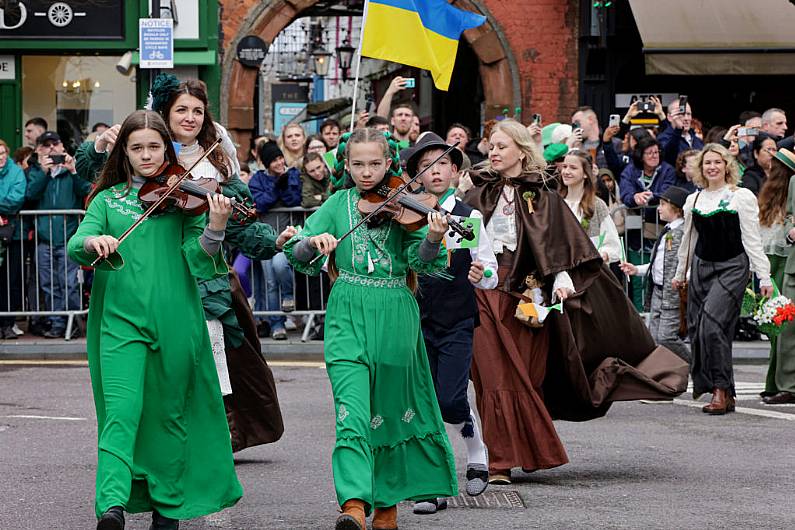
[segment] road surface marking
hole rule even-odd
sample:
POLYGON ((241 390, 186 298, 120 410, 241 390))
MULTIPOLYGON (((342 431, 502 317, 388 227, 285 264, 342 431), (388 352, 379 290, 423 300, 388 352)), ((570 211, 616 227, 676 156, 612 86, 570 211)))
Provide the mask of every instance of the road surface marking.
POLYGON ((75 421, 84 421, 88 418, 76 417, 63 417, 51 416, 29 415, 7 415, 1 417, 6 418, 32 419, 54 420, 75 421))
MULTIPOLYGON (((795 414, 790 414, 769 410, 764 410, 742 407, 736 407, 735 411, 739 413, 758 416, 775 419, 781 419, 789 421, 795 421, 795 414)), ((674 404, 697 408, 702 408, 706 403, 702 402, 678 399, 674 399, 674 404)))

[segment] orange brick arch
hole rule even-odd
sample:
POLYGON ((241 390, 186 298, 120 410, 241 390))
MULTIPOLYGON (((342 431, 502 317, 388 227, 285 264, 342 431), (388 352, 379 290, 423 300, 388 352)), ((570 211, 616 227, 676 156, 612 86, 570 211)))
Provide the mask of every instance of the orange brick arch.
MULTIPOLYGON (((487 15, 487 24, 467 31, 463 35, 478 57, 487 119, 500 113, 503 108, 521 107, 523 120, 535 112, 543 112, 547 123, 570 113, 577 105, 577 2, 568 0, 452 0, 455 6, 487 15)), ((243 68, 234 56, 237 44, 245 35, 257 35, 267 42, 272 42, 279 33, 318 0, 222 0, 222 86, 229 87, 221 95, 221 119, 235 136, 244 152, 255 124, 253 101, 257 69, 243 68)))

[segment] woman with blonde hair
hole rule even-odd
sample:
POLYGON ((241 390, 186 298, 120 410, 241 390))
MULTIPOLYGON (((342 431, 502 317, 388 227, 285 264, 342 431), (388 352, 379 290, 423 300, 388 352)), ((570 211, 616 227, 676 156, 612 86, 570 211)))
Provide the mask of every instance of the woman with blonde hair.
POLYGON ((283 153, 287 167, 295 167, 300 169, 301 161, 305 153, 306 135, 304 129, 298 124, 293 123, 284 127, 278 141, 279 146, 283 153))
POLYGON ((656 348, 644 324, 576 218, 557 191, 556 182, 545 174, 545 162, 525 126, 508 118, 496 123, 489 138, 489 158, 486 167, 472 172, 473 187, 467 194, 464 201, 481 211, 498 261, 498 288, 476 292, 480 324, 475 330, 471 378, 475 385, 484 438, 489 451, 489 471, 491 484, 510 484, 511 468, 542 469, 566 464, 567 456, 553 425, 552 418, 580 421, 603 416, 614 400, 669 398, 685 390, 688 366, 667 348, 656 348), (538 307, 554 304, 565 300, 565 311, 551 311, 545 320, 526 318, 538 307), (528 296, 522 295, 531 285, 537 289, 528 296), (635 368, 643 361, 644 369, 635 368))
POLYGON ((770 296, 773 290, 770 275, 770 265, 764 252, 760 235, 759 210, 756 197, 750 190, 738 187, 739 169, 737 162, 725 147, 712 143, 705 146, 702 152, 692 159, 693 169, 693 182, 702 190, 689 196, 685 204, 685 223, 676 276, 673 282, 675 288, 682 287, 689 273, 687 319, 693 359, 692 374, 695 399, 704 393, 712 392, 712 401, 702 409, 706 414, 721 415, 735 409, 732 358, 732 341, 740 313, 743 296, 751 271, 755 272, 760 281, 761 295, 770 296))

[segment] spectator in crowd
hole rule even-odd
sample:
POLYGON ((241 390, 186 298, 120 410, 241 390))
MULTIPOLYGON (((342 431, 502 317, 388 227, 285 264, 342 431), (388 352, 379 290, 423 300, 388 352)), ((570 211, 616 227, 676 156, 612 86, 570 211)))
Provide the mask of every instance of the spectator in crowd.
POLYGON ((787 128, 787 121, 785 112, 779 108, 769 108, 761 115, 761 131, 772 137, 776 141, 780 141, 785 137, 787 128))
POLYGON ((755 272, 760 282, 760 290, 763 296, 770 296, 773 292, 770 274, 770 265, 762 247, 759 229, 759 210, 756 197, 749 190, 737 187, 739 172, 736 161, 722 145, 708 143, 693 161, 695 167, 694 182, 702 191, 689 195, 685 205, 684 237, 679 251, 677 271, 673 283, 675 288, 680 288, 689 272, 687 319, 693 360, 692 373, 694 398, 711 391, 712 401, 702 409, 706 414, 719 415, 734 411, 734 381, 732 363, 732 343, 741 308, 741 304, 751 271, 755 272))
POLYGON ((21 169, 26 170, 28 166, 28 162, 30 158, 34 153, 34 149, 32 147, 24 146, 16 149, 13 154, 13 160, 21 169))
MULTIPOLYGON (((292 224, 289 213, 277 213, 270 210, 280 207, 295 207, 300 205, 302 189, 300 171, 294 167, 287 167, 284 155, 276 143, 268 141, 259 147, 259 158, 265 169, 255 173, 248 184, 262 221, 270 224, 279 231, 292 224)), ((261 272, 265 278, 265 292, 257 292, 256 310, 263 310, 291 312, 295 307, 292 270, 283 252, 279 252, 272 259, 261 262, 261 272)), ((268 317, 272 339, 283 340, 287 338, 284 315, 268 317)))
POLYGON ((596 187, 596 195, 607 205, 609 213, 612 218, 618 234, 623 236, 625 229, 625 209, 621 200, 619 186, 611 170, 607 168, 601 168, 597 170, 596 187))
POLYGON ((419 117, 415 115, 412 119, 409 134, 409 139, 410 145, 414 145, 418 138, 421 132, 421 126, 420 122, 419 117))
POLYGON ((608 127, 603 136, 603 148, 608 169, 616 176, 617 184, 620 184, 620 177, 626 166, 632 162, 632 154, 639 141, 644 138, 651 138, 650 130, 640 126, 631 129, 622 121, 617 133, 615 128, 608 127), (618 144, 613 140, 614 134, 623 139, 618 144), (622 136, 622 131, 626 131, 623 135, 622 136))
MULTIPOLYGON (((676 183, 676 174, 674 168, 666 162, 660 160, 660 144, 655 138, 644 138, 638 142, 633 153, 633 163, 626 166, 622 173, 620 181, 620 188, 622 200, 626 206, 631 208, 653 206, 659 205, 659 198, 666 189, 676 183)), ((653 222, 656 220, 656 212, 651 208, 646 213, 646 218, 653 222)))
MULTIPOLYGON (((38 280, 44 295, 46 311, 79 310, 81 305, 77 274, 78 265, 67 257, 66 242, 77 231, 78 219, 76 215, 42 215, 36 219, 38 280)), ((91 190, 91 183, 77 175, 74 158, 66 153, 59 135, 51 130, 41 135, 37 141, 37 161, 31 161, 28 171, 28 187, 26 196, 29 200, 36 201, 38 210, 80 209, 91 190)), ((65 337, 67 321, 66 316, 49 316, 49 330, 44 333, 45 338, 65 337)), ((71 331, 73 337, 80 333, 76 325, 71 331)))
POLYGON ((301 159, 304 154, 304 148, 306 141, 306 135, 302 126, 294 123, 286 126, 282 129, 278 144, 282 151, 286 165, 290 168, 299 168, 301 159))
POLYGON ((322 155, 327 151, 325 143, 319 135, 311 135, 307 137, 305 145, 305 153, 316 153, 322 155))
POLYGON ((690 149, 699 150, 703 148, 704 144, 703 140, 699 137, 693 120, 691 107, 689 103, 686 104, 684 112, 680 112, 679 104, 679 100, 673 100, 668 107, 668 126, 658 135, 658 139, 662 153, 662 159, 670 165, 674 165, 680 152, 690 149))
POLYGON ((330 176, 328 168, 323 158, 320 154, 313 152, 308 152, 302 163, 301 170, 301 195, 302 193, 301 207, 306 208, 318 207, 328 198, 330 189, 330 176))
POLYGON ((602 143, 601 131, 597 116, 592 107, 588 106, 581 106, 572 116, 572 124, 579 124, 582 131, 582 149, 591 154, 592 158, 599 167, 608 167, 602 143))
POLYGON ((241 181, 247 185, 251 178, 251 174, 248 168, 245 163, 242 163, 238 158, 238 164, 240 164, 240 168, 239 177, 241 181))
POLYGON ((661 220, 666 224, 654 246, 649 264, 637 266, 627 262, 621 263, 621 268, 624 273, 634 276, 646 276, 646 285, 644 309, 651 314, 648 322, 651 334, 657 344, 665 346, 689 363, 691 362, 690 350, 679 335, 679 311, 680 301, 678 292, 672 285, 678 262, 678 253, 684 233, 683 208, 689 194, 687 190, 672 185, 661 196, 658 211, 661 220))
POLYGON ((374 128, 382 132, 389 132, 389 120, 383 116, 377 115, 373 115, 368 118, 365 124, 365 127, 374 128))
POLYGON ((569 150, 568 146, 562 143, 551 143, 543 150, 543 159, 548 163, 547 172, 554 177, 558 177, 562 169, 564 159, 569 150))
MULTIPOLYGON (((787 234, 793 224, 785 218, 792 213, 792 193, 787 193, 791 188, 790 182, 795 171, 795 155, 787 149, 780 149, 773 157, 769 174, 762 187, 758 196, 760 232, 763 249, 770 264, 771 277, 775 285, 784 289, 786 263, 790 252, 790 245, 787 240, 787 234)), ((765 388, 762 394, 763 398, 774 396, 780 392, 776 383, 778 344, 778 337, 770 337, 769 367, 767 374, 765 388)), ((787 342, 792 339, 792 335, 788 335, 787 342)))
POLYGON ((269 137, 262 135, 264 136, 254 137, 250 138, 249 153, 249 157, 246 164, 251 175, 252 175, 258 171, 264 169, 258 159, 258 150, 259 146, 268 141, 269 137))
POLYGON ((92 127, 91 132, 97 134, 97 135, 101 134, 106 130, 110 128, 110 127, 111 126, 106 123, 102 122, 96 122, 92 127))
POLYGON ((593 160, 588 152, 581 150, 572 150, 564 158, 560 172, 562 184, 560 188, 560 194, 594 244, 606 264, 620 261, 621 251, 618 233, 605 202, 596 195, 596 186, 593 175, 593 160))
MULTIPOLYGON (((26 178, 23 171, 9 156, 9 146, 0 138, 0 311, 19 311, 22 307, 22 281, 20 275, 22 268, 21 228, 15 217, 24 203, 26 191, 26 178)), ((0 339, 16 339, 17 335, 14 331, 15 317, 0 317, 0 339)))
POLYGON ((419 134, 419 123, 414 121, 416 114, 413 107, 410 103, 401 103, 392 108, 390 124, 392 128, 392 134, 398 141, 400 149, 405 149, 412 145, 411 135, 416 132, 415 137, 419 134))
POLYGON ((336 148, 339 142, 339 139, 341 135, 341 127, 338 121, 333 119, 327 119, 321 123, 320 132, 321 137, 326 146, 326 152, 336 148))
POLYGON ((685 150, 678 155, 675 168, 676 170, 676 181, 675 185, 686 190, 690 193, 697 191, 697 187, 693 182, 693 174, 694 168, 690 162, 699 152, 695 150, 685 150))
POLYGON ((704 138, 704 143, 720 143, 728 133, 729 129, 721 125, 717 125, 710 128, 707 132, 704 138))
POLYGON ((464 152, 472 138, 471 130, 465 125, 458 123, 454 123, 448 127, 446 134, 446 144, 451 145, 458 141, 458 149, 464 152))
POLYGON ((24 129, 25 145, 35 149, 37 145, 37 139, 48 130, 48 122, 40 117, 36 117, 29 119, 25 124, 24 129))
POLYGON ((752 147, 753 165, 747 168, 742 175, 742 181, 740 185, 744 188, 749 189, 754 195, 758 195, 770 171, 771 166, 771 162, 777 150, 775 139, 766 133, 760 133, 753 142, 752 147))

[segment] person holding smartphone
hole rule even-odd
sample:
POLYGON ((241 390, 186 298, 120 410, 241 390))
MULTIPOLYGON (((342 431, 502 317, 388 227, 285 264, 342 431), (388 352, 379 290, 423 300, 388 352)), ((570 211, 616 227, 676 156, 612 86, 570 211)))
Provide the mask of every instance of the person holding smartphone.
MULTIPOLYGON (((77 231, 78 219, 77 215, 41 215, 36 218, 37 241, 36 254, 39 284, 45 296, 44 307, 33 307, 37 310, 59 311, 80 309, 80 296, 77 277, 78 265, 66 256, 66 241, 77 231)), ((66 152, 59 135, 53 131, 47 131, 37 138, 36 159, 32 159, 26 174, 28 183, 26 199, 37 202, 36 210, 82 209, 85 198, 91 190, 91 183, 77 175, 74 158, 66 152)), ((66 316, 48 316, 49 329, 43 333, 46 338, 65 337, 67 320, 66 316)), ((71 339, 80 333, 76 325, 71 331, 71 339)))
POLYGON ((668 125, 658 136, 663 160, 674 166, 680 152, 691 149, 700 150, 704 147, 704 141, 697 136, 692 126, 692 112, 690 104, 685 100, 686 96, 682 96, 668 104, 668 125))

